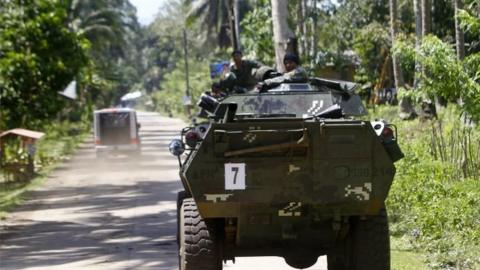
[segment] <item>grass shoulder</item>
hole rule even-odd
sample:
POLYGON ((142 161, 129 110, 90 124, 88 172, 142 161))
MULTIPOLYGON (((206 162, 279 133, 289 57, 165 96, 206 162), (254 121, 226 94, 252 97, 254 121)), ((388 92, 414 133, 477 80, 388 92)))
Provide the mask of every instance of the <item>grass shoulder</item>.
POLYGON ((426 255, 421 251, 413 248, 409 246, 405 239, 400 237, 395 236, 391 236, 390 240, 391 244, 391 270, 430 270, 425 262, 426 255))

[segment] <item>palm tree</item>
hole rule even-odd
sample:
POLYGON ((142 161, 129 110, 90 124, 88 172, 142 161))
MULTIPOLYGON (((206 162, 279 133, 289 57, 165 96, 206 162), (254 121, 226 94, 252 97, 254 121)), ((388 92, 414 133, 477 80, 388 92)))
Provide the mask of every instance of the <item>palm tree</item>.
POLYGON ((84 36, 92 43, 92 47, 96 50, 102 50, 114 46, 121 47, 126 41, 128 31, 138 28, 138 24, 135 17, 135 8, 130 4, 128 0, 116 0, 112 1, 104 0, 67 0, 68 8, 68 27, 73 31, 84 36))
POLYGON ((211 37, 214 33, 216 36, 218 45, 223 48, 231 45, 231 33, 230 35, 231 28, 229 18, 229 8, 226 0, 186 0, 185 3, 192 6, 192 7, 187 16, 187 25, 190 25, 200 19, 202 26, 204 26, 208 36, 211 37))
POLYGON ((184 0, 185 5, 192 6, 187 16, 187 25, 190 25, 199 20, 200 20, 202 25, 204 26, 208 36, 216 35, 217 43, 222 48, 237 44, 238 44, 240 28, 239 23, 246 12, 249 8, 247 1, 231 0, 184 0), (237 19, 233 22, 229 19, 233 17, 237 19))
POLYGON ((98 82, 112 87, 90 88, 92 97, 99 96, 103 96, 108 103, 128 91, 137 79, 139 75, 136 71, 141 66, 139 52, 135 47, 135 43, 137 39, 139 26, 136 16, 136 9, 132 6, 128 0, 65 0, 68 18, 67 25, 70 30, 89 40, 91 44, 91 48, 89 52, 93 64, 95 77, 98 82))

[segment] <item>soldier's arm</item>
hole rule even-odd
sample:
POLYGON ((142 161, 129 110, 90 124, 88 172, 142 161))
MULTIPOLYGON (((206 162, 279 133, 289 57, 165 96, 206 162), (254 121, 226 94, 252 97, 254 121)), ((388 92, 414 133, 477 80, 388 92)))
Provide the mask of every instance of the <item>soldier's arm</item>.
POLYGON ((285 77, 285 82, 308 82, 308 75, 305 69, 304 69, 300 67, 294 70, 284 74, 283 77, 285 77))
POLYGON ((248 65, 251 68, 259 68, 264 65, 260 64, 262 63, 252 60, 244 60, 248 65))

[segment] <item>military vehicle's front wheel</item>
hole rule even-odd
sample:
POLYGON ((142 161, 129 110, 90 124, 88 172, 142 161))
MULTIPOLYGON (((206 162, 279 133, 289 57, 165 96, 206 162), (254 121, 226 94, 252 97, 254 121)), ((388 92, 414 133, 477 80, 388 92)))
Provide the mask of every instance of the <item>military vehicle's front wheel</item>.
POLYGON ((203 220, 199 213, 193 198, 186 198, 183 201, 180 211, 179 264, 179 270, 222 270, 223 268, 221 253, 221 248, 216 236, 216 228, 215 224, 211 224, 207 221, 203 220))
POLYGON ((390 270, 390 245, 389 240, 388 217, 385 209, 382 209, 378 215, 364 219, 356 219, 352 221, 350 230, 344 242, 339 245, 339 247, 327 255, 328 265, 329 270, 390 270))

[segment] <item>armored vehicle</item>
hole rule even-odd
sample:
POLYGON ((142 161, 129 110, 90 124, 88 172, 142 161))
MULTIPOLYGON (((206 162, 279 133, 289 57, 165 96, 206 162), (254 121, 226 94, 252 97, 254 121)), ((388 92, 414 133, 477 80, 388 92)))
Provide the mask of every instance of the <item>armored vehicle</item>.
POLYGON ((244 256, 282 256, 291 267, 302 269, 314 265, 319 256, 327 255, 329 270, 379 270, 390 269, 390 257, 388 221, 384 203, 395 175, 394 162, 404 157, 397 143, 396 127, 383 121, 366 121, 358 117, 366 114, 366 110, 355 90, 356 85, 352 83, 314 78, 307 83, 284 83, 273 89, 258 93, 234 94, 218 101, 205 95, 198 104, 209 113, 209 124, 184 128, 181 139, 170 142, 170 151, 179 158, 181 180, 185 190, 178 195, 178 228, 179 260, 180 270, 222 270, 222 262, 244 256))

